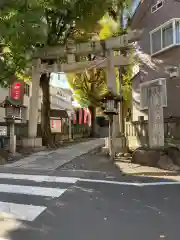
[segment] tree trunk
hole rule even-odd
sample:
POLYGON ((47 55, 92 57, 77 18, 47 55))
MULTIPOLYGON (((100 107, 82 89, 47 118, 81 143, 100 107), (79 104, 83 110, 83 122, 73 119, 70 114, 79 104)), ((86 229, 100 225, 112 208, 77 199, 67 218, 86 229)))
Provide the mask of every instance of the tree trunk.
POLYGON ((49 90, 50 74, 42 74, 40 80, 40 85, 42 90, 42 94, 43 98, 42 101, 41 118, 42 140, 44 146, 52 146, 53 142, 52 133, 51 135, 50 118, 50 94, 49 90))
POLYGON ((91 115, 91 128, 90 137, 96 137, 96 107, 92 106, 89 106, 88 108, 91 115))

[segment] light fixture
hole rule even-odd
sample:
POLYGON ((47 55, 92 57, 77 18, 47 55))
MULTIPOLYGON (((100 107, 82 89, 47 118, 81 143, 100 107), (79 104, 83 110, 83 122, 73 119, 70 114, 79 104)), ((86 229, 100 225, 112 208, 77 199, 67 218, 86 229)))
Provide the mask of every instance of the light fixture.
POLYGON ((102 100, 103 105, 104 113, 108 115, 109 114, 115 115, 118 114, 118 101, 119 103, 122 99, 123 101, 122 97, 112 94, 114 93, 109 92, 105 95, 104 96, 102 100))

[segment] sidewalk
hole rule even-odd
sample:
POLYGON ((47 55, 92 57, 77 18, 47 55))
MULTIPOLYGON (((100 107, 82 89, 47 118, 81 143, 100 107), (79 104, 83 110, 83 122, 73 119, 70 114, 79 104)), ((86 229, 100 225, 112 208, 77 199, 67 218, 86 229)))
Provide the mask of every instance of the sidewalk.
POLYGON ((75 158, 87 153, 94 152, 98 150, 103 146, 104 146, 104 139, 95 139, 88 141, 79 143, 52 151, 41 151, 37 153, 35 153, 30 156, 24 158, 14 163, 4 165, 3 168, 18 168, 32 170, 55 170, 58 168, 71 161, 75 158))
POLYGON ((180 173, 175 171, 171 171, 165 170, 158 168, 154 167, 144 166, 137 164, 132 163, 127 161, 115 161, 115 164, 124 175, 129 176, 138 176, 158 178, 171 180, 176 181, 180 181, 180 173))

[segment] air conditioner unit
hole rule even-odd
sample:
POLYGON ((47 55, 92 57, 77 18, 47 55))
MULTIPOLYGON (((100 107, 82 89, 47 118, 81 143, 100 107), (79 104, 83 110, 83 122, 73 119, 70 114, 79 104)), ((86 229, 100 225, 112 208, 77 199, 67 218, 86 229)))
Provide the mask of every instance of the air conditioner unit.
POLYGON ((169 74, 170 78, 177 77, 179 76, 179 71, 178 67, 174 66, 166 68, 166 72, 169 74))
POLYGON ((179 73, 177 68, 176 71, 170 72, 170 78, 177 77, 179 76, 179 73))

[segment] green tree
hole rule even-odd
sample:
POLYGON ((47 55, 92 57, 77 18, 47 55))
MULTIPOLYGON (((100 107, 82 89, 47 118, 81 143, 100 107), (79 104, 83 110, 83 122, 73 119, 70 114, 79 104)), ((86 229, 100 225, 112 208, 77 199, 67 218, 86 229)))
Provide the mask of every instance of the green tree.
POLYGON ((73 88, 74 92, 75 98, 81 106, 86 107, 88 107, 91 114, 91 125, 92 123, 91 132, 91 137, 95 136, 96 112, 96 107, 100 106, 100 103, 101 97, 107 90, 106 80, 105 73, 103 70, 94 68, 83 73, 75 74, 68 75, 68 81, 71 88, 73 88))
MULTIPOLYGON (((68 74, 68 81, 70 86, 74 91, 75 97, 78 102, 81 106, 85 106, 88 107, 91 114, 91 136, 94 137, 96 133, 96 128, 95 130, 96 122, 96 108, 101 106, 101 101, 102 97, 107 91, 107 86, 106 73, 104 70, 95 68, 87 70, 88 69, 81 73, 75 74, 68 74)), ((108 11, 98 22, 96 26, 97 30, 98 28, 97 37, 102 40, 112 36, 115 31, 117 31, 117 24, 113 19, 109 13, 108 11)), ((89 56, 88 55, 87 60, 91 61, 94 57, 95 56, 89 56)))
MULTIPOLYGON (((100 107, 100 101, 102 97, 107 91, 107 81, 105 72, 102 70, 94 68, 86 71, 82 74, 72 74, 68 76, 68 80, 70 85, 73 89, 75 94, 75 97, 79 104, 88 106, 91 113, 92 121, 91 119, 92 125, 92 136, 96 135, 95 134, 95 127, 96 107, 100 107)), ((102 18, 98 23, 98 30, 97 35, 100 40, 104 40, 115 35, 120 35, 128 31, 127 25, 128 27, 129 19, 126 23, 125 28, 123 24, 123 19, 121 15, 125 16, 124 10, 130 6, 130 1, 120 1, 116 3, 115 10, 111 7, 109 10, 102 18)), ((124 105, 129 105, 131 98, 131 86, 132 70, 132 66, 128 66, 123 68, 123 78, 122 85, 124 101, 124 105)), ((119 80, 119 73, 118 69, 115 69, 116 73, 117 95, 120 91, 119 80)))
MULTIPOLYGON (((2 47, 2 55, 0 61, 0 67, 2 75, 0 79, 1 83, 5 85, 14 73, 26 74, 26 70, 30 65, 33 52, 39 47, 61 45, 65 45, 68 38, 76 38, 82 35, 85 35, 93 29, 95 23, 103 16, 107 9, 111 4, 111 0, 73 0, 69 1, 45 0, 10 0, 1 5, 0 20, 0 26, 1 32, 0 43, 2 47), (9 49, 5 54, 4 49, 9 49)), ((50 75, 42 74, 40 81, 43 94, 42 123, 43 138, 45 144, 52 143, 50 123, 50 98, 49 87, 50 75)))

